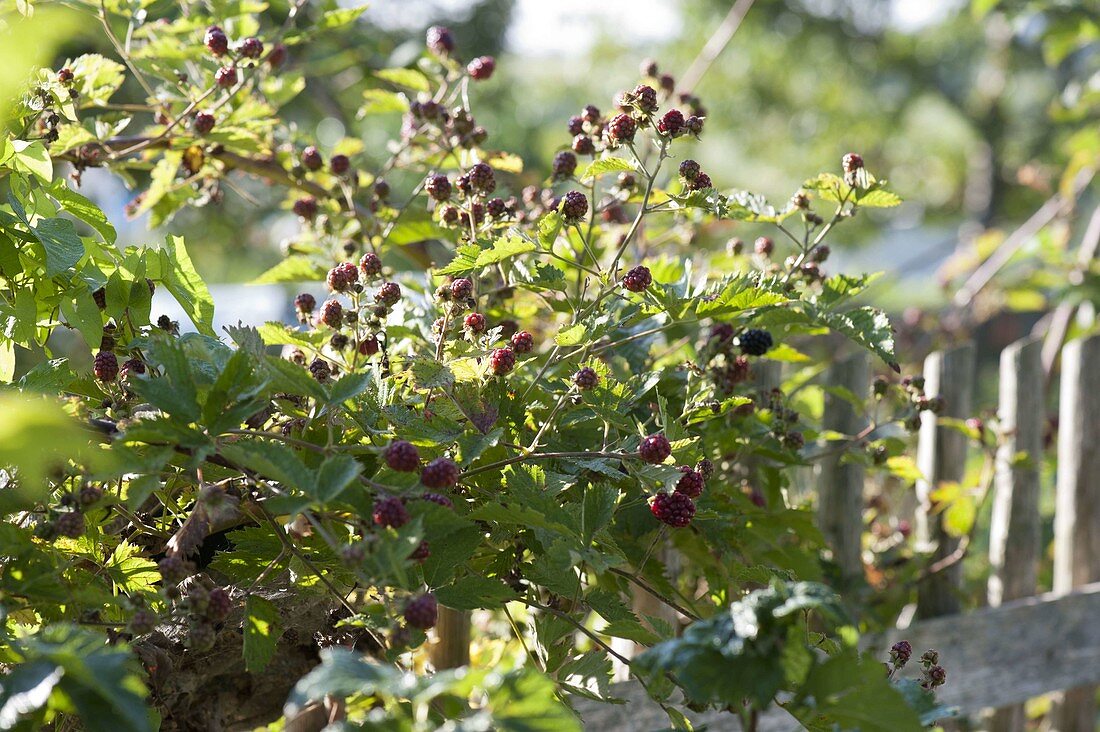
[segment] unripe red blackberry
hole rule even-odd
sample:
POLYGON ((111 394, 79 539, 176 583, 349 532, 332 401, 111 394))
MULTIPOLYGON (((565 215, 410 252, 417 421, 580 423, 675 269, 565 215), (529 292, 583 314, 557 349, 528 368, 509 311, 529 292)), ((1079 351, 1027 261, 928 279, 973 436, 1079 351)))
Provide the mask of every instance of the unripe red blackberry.
POLYGON ((194 114, 192 121, 192 127, 198 134, 203 135, 209 134, 213 129, 216 123, 214 115, 208 112, 201 111, 194 114))
POLYGON ((494 170, 487 163, 479 162, 470 168, 467 174, 472 188, 475 192, 486 193, 492 192, 496 186, 494 170))
POLYGON ((684 132, 684 115, 678 109, 669 109, 661 118, 657 124, 657 129, 659 133, 674 137, 678 137, 684 132))
POLYGON ((432 593, 427 593, 411 600, 405 607, 403 615, 406 622, 409 626, 423 630, 427 630, 435 626, 438 616, 438 607, 436 599, 432 593))
POLYGON ((634 119, 626 114, 619 114, 611 120, 607 128, 607 135, 610 141, 615 144, 620 144, 633 141, 637 129, 637 125, 634 119))
POLYGON ((336 300, 327 300, 321 307, 319 318, 320 322, 332 328, 337 329, 341 327, 343 323, 343 308, 340 302, 336 300))
POLYGON ((229 594, 223 587, 214 587, 209 593, 207 608, 205 614, 208 619, 214 622, 220 622, 226 620, 232 609, 232 602, 229 594))
POLYGON ((741 350, 744 355, 759 356, 763 356, 773 345, 773 338, 767 331, 760 329, 749 329, 738 336, 738 344, 741 350))
POLYGON ((368 252, 362 256, 359 263, 359 267, 363 274, 367 279, 372 279, 378 276, 382 270, 382 262, 379 256, 373 252, 368 252))
POLYGON ((324 384, 328 382, 332 375, 332 368, 328 362, 320 358, 316 358, 309 364, 309 370, 313 378, 320 383, 324 384))
POLYGON ((236 67, 230 66, 219 68, 215 75, 215 83, 219 86, 225 88, 234 86, 238 81, 238 75, 236 67))
POLYGON ((510 341, 512 349, 517 353, 528 353, 533 349, 534 341, 533 337, 528 331, 521 331, 516 333, 511 337, 510 341))
POLYGON ((684 122, 684 131, 697 137, 703 131, 704 123, 704 119, 699 116, 691 115, 684 122))
POLYGON ((307 195, 296 200, 293 205, 293 212, 301 218, 307 220, 311 220, 315 218, 318 212, 318 204, 316 199, 312 196, 307 195))
POLYGON ((569 191, 564 195, 560 204, 560 211, 564 220, 568 223, 576 223, 582 220, 588 212, 589 208, 588 200, 584 194, 578 191, 569 191))
MULTIPOLYGON (((421 483, 426 487, 438 490, 452 488, 457 484, 459 473, 458 467, 450 458, 440 457, 428 463, 421 471, 421 483)), ((432 500, 427 498, 425 493, 425 500, 432 500)))
POLYGON ((587 134, 579 134, 574 137, 571 146, 573 151, 578 154, 583 155, 592 155, 595 151, 595 146, 593 141, 587 134))
POLYGON ((156 628, 157 618, 156 614, 145 608, 142 608, 135 611, 131 617, 128 626, 129 632, 134 636, 139 636, 148 634, 153 632, 156 628))
POLYGON ((842 157, 842 169, 847 174, 853 174, 864 167, 864 161, 861 155, 857 153, 848 153, 842 157))
POLYGON ((490 357, 490 364, 492 372, 496 375, 500 376, 508 374, 513 370, 516 361, 515 354, 511 348, 500 348, 494 350, 490 357))
POLYGON ((455 50, 455 41, 452 33, 450 29, 443 26, 431 26, 426 33, 426 44, 429 50, 439 56, 447 56, 455 50))
POLYGON ((647 85, 638 85, 631 94, 634 103, 642 112, 651 113, 657 110, 658 106, 656 91, 651 87, 647 85))
POLYGON ((762 236, 757 238, 754 243, 754 251, 759 255, 766 257, 770 256, 774 250, 774 243, 771 238, 762 236))
POLYGON ((713 188, 712 180, 708 174, 701 172, 696 175, 696 176, 691 182, 690 186, 692 190, 704 190, 713 188))
POLYGON ((475 334, 479 334, 485 331, 487 323, 484 315, 474 312, 476 313, 471 313, 466 316, 463 324, 465 328, 475 334))
POLYGON ((679 164, 679 174, 682 179, 689 182, 693 181, 701 171, 701 168, 698 162, 692 159, 686 159, 679 164))
POLYGON ((264 47, 263 43, 257 37, 248 37, 241 42, 238 50, 243 58, 258 59, 263 55, 264 47))
POLYGON ((344 292, 350 290, 358 281, 358 270, 354 264, 350 262, 344 262, 339 264, 328 272, 326 280, 328 287, 335 292, 344 292))
POLYGON ((482 56, 471 60, 467 66, 467 71, 471 78, 480 81, 488 80, 492 75, 495 69, 495 59, 491 56, 482 56))
POLYGON ((430 545, 428 541, 423 540, 413 552, 409 555, 409 559, 414 561, 421 562, 431 556, 430 545))
POLYGON ((93 365, 93 372, 95 376, 99 381, 106 382, 114 381, 118 375, 119 367, 117 357, 112 351, 100 351, 95 357, 93 365))
POLYGON ((941 686, 946 682, 946 674, 945 669, 938 665, 933 665, 922 673, 921 686, 927 690, 932 690, 941 686))
POLYGON ((686 527, 690 524, 695 514, 695 505, 692 499, 683 493, 674 492, 672 493, 660 493, 650 499, 650 509, 653 516, 663 523, 676 528, 686 527))
POLYGON ((379 304, 387 307, 391 307, 399 301, 401 297, 401 287, 395 282, 385 282, 376 294, 375 299, 379 304))
POLYGON ((54 528, 57 536, 76 539, 82 536, 85 530, 85 518, 82 513, 75 511, 71 511, 60 514, 54 522, 54 528))
POLYGON ((375 336, 372 335, 361 341, 358 348, 360 354, 370 356, 377 354, 380 348, 378 340, 375 336))
POLYGON ((322 153, 313 145, 304 148, 300 155, 300 160, 303 167, 310 171, 317 171, 321 169, 324 163, 322 153))
POLYGON ((330 160, 330 169, 332 173, 338 176, 344 176, 350 169, 351 164, 348 155, 336 154, 330 160))
POLYGON ((691 498, 697 498, 702 492, 705 486, 705 480, 702 474, 689 466, 682 466, 678 469, 683 473, 682 477, 678 480, 675 491, 691 498))
POLYGON ((635 292, 641 292, 647 289, 652 283, 652 276, 648 267, 639 265, 629 270, 622 279, 622 284, 628 291, 635 292))
POLYGON ((425 189, 431 198, 437 201, 446 201, 451 197, 452 191, 452 186, 447 176, 443 174, 432 174, 426 180, 425 185, 425 189))
POLYGON ((590 390, 596 387, 599 382, 599 376, 595 370, 589 367, 583 367, 574 374, 572 378, 573 383, 581 390, 590 390))
POLYGON ((288 51, 287 46, 281 43, 276 43, 272 48, 267 57, 267 62, 271 68, 279 68, 285 63, 288 57, 288 51))
POLYGON ((576 171, 577 163, 577 159, 574 153, 569 151, 560 151, 555 155, 552 165, 552 173, 554 179, 567 179, 572 177, 576 171))
POLYGON ((895 643, 891 648, 889 652, 891 663, 895 668, 900 668, 906 665, 912 656, 913 650, 911 643, 906 640, 902 640, 895 643))
POLYGON ((398 528, 408 523, 410 517, 404 504, 399 498, 391 496, 377 500, 374 505, 372 513, 372 519, 374 524, 386 527, 398 528))
POLYGON ((228 51, 229 43, 228 37, 220 27, 216 26, 211 26, 207 28, 204 37, 204 43, 210 52, 217 56, 222 56, 228 51))
POLYGON ((456 279, 451 283, 450 292, 452 299, 459 302, 463 302, 471 297, 473 290, 473 283, 471 279, 463 277, 456 279))
POLYGON ((657 433, 643 438, 639 446, 639 456, 644 462, 652 464, 662 464, 671 454, 671 446, 666 436, 662 433, 657 433))
POLYGON ((580 135, 584 133, 584 120, 579 116, 574 116, 569 119, 567 125, 568 133, 572 136, 580 135))
POLYGON ((60 68, 57 73, 58 81, 62 84, 68 85, 74 81, 75 75, 71 68, 67 67, 60 68))
POLYGON ((419 467, 419 453, 416 447, 408 441, 397 440, 389 444, 383 453, 383 458, 390 469, 401 472, 415 472, 419 467))

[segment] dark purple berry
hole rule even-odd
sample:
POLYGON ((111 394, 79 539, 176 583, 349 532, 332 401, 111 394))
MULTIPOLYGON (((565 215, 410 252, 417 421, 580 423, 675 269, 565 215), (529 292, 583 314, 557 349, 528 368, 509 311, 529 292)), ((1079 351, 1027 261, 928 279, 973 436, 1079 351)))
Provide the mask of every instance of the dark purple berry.
POLYGON ((432 593, 427 593, 415 598, 406 605, 404 611, 404 619, 409 626, 423 630, 427 630, 435 626, 438 616, 438 607, 436 599, 432 593))
POLYGON ((484 332, 487 324, 486 321, 485 316, 479 313, 470 313, 465 318, 463 324, 465 328, 473 333, 478 334, 484 332))
POLYGON ((358 281, 358 269, 352 262, 343 262, 330 270, 327 275, 326 281, 329 288, 336 292, 344 292, 350 290, 358 281))
POLYGON ((330 169, 332 173, 338 176, 344 176, 350 169, 350 160, 347 155, 337 154, 330 159, 330 169))
POLYGON ((427 30, 426 37, 426 45, 432 52, 439 56, 446 56, 455 50, 455 43, 453 35, 449 28, 441 26, 432 26, 427 30))
POLYGON ((691 190, 705 190, 713 187, 712 180, 708 174, 701 172, 696 175, 696 176, 691 182, 691 190))
POLYGON ((327 383, 332 375, 332 368, 328 362, 320 358, 316 358, 309 364, 309 370, 313 378, 320 383, 327 383))
POLYGON ((686 159, 679 164, 679 173, 680 177, 689 182, 694 180, 701 171, 699 163, 691 159, 686 159))
POLYGON ((493 169, 487 163, 479 162, 470 168, 468 173, 470 185, 475 192, 486 193, 490 193, 496 188, 495 175, 493 169))
POLYGON ((508 207, 506 203, 502 198, 497 197, 489 200, 485 205, 486 211, 491 218, 498 220, 507 215, 508 211, 508 207))
POLYGON ((637 125, 634 119, 626 114, 619 114, 611 120, 607 128, 607 134, 609 139, 615 144, 621 144, 627 142, 633 141, 637 129, 637 125))
POLYGON ((516 361, 515 354, 511 348, 500 348, 494 350, 490 357, 490 363, 492 372, 496 375, 500 376, 509 373, 513 370, 516 361))
POLYGON ((638 85, 632 92, 631 97, 636 105, 642 112, 651 113, 657 110, 658 106, 656 91, 651 87, 647 85, 638 85))
POLYGON ((697 498, 702 492, 705 485, 705 481, 702 474, 689 466, 682 466, 678 469, 683 473, 682 477, 678 480, 675 491, 686 495, 690 498, 697 498))
POLYGON ((75 75, 71 68, 67 67, 62 67, 57 73, 57 77, 59 82, 66 85, 70 84, 74 81, 75 75))
POLYGON ((382 178, 377 178, 374 182, 372 188, 375 196, 380 200, 384 200, 388 198, 391 189, 387 181, 382 178))
POLYGON ((239 50, 240 54, 245 58, 254 59, 258 59, 263 55, 264 47, 262 41, 255 37, 247 37, 240 43, 239 50))
POLYGON ((379 304, 387 307, 391 307, 399 301, 401 297, 401 288, 396 282, 385 282, 376 294, 375 299, 379 304))
POLYGON ((684 122, 684 128, 686 132, 697 137, 702 133, 704 125, 704 119, 699 116, 691 115, 684 122))
POLYGON ((414 561, 421 562, 428 558, 431 554, 429 542, 424 539, 413 552, 409 555, 409 559, 414 561))
POLYGON ((596 371, 589 367, 583 367, 574 374, 572 378, 574 384, 581 390, 590 390, 596 387, 599 382, 599 377, 596 371))
POLYGON ((666 436, 662 433, 657 433, 643 438, 639 447, 639 456, 644 462, 652 464, 662 464, 671 454, 671 446, 666 436))
POLYGON ((224 588, 216 587, 209 591, 207 608, 205 614, 208 619, 214 622, 220 622, 225 620, 228 616, 232 608, 232 602, 229 594, 224 588))
POLYGON ((85 518, 83 514, 75 511, 70 511, 59 515, 56 520, 54 526, 57 535, 63 537, 74 539, 81 537, 84 533, 85 529, 85 518))
POLYGON ((302 166, 311 171, 317 171, 321 169, 324 163, 322 153, 314 146, 308 146, 301 152, 300 159, 302 166))
POLYGON ((574 153, 569 151, 560 151, 555 155, 552 165, 552 170, 553 178, 558 179, 566 179, 570 178, 574 175, 577 165, 577 159, 574 153))
POLYGON ((569 191, 563 197, 560 204, 560 211, 564 219, 568 223, 576 223, 580 221, 587 215, 589 208, 588 200, 584 194, 578 191, 569 191))
POLYGON ((203 135, 209 134, 213 129, 216 123, 214 115, 208 112, 196 112, 192 119, 192 127, 198 134, 203 135))
POLYGON ((321 307, 319 318, 320 322, 332 328, 336 329, 340 328, 343 323, 343 308, 340 302, 336 300, 327 300, 321 307))
POLYGON ((690 524, 695 514, 695 504, 690 497, 682 493, 659 493, 650 500, 650 509, 653 516, 663 523, 676 528, 686 527, 690 524))
POLYGON ((648 268, 640 265, 630 269, 622 279, 623 286, 628 290, 632 292, 641 292, 647 289, 652 283, 652 276, 648 268))
POLYGON ((595 146, 593 140, 588 136, 584 134, 579 134, 574 137, 571 147, 575 153, 582 155, 592 155, 595 151, 595 146))
POLYGON ((661 118, 657 124, 657 129, 659 133, 674 137, 681 135, 684 130, 684 116, 678 109, 669 109, 661 118))
POLYGON ((857 153, 848 153, 843 156, 842 161, 842 169, 847 174, 853 174, 864 167, 864 161, 861 155, 857 153))
POLYGON ((738 338, 738 345, 744 355, 759 356, 763 356, 773 345, 773 338, 767 331, 759 329, 751 329, 742 333, 738 338))
POLYGON ((210 52, 217 56, 223 56, 228 50, 229 42, 228 38, 222 29, 217 26, 210 26, 206 31, 204 37, 204 43, 210 52))
POLYGON ((454 507, 453 502, 447 497, 440 494, 427 492, 421 495, 419 499, 434 503, 448 509, 453 509, 454 507))
POLYGON ((409 514, 403 502, 399 498, 390 496, 377 500, 374 505, 372 516, 374 524, 386 527, 398 528, 406 524, 409 520, 409 514))
POLYGON ((285 63, 288 57, 288 49, 283 43, 276 43, 268 55, 267 62, 271 68, 279 68, 285 63))
POLYGON ((759 255, 767 257, 771 255, 774 249, 774 243, 772 239, 768 237, 758 237, 754 243, 754 251, 759 255))
POLYGON ((495 69, 495 59, 491 56, 482 56, 472 60, 467 66, 467 71, 472 78, 479 81, 487 80, 491 77, 495 69))
POLYGON ((114 381, 118 375, 119 367, 117 357, 112 351, 100 351, 95 357, 93 367, 93 372, 95 376, 99 381, 106 382, 114 381))
POLYGON ((318 204, 316 199, 312 196, 307 195, 296 200, 293 205, 293 212, 301 218, 307 220, 311 220, 315 218, 318 212, 318 204))
POLYGON ((360 260, 359 267, 365 277, 371 279, 378 276, 382 270, 382 262, 379 256, 373 252, 367 252, 360 260))
POLYGON ((215 75, 215 83, 219 86, 225 88, 234 86, 238 81, 238 75, 236 67, 230 66, 219 68, 215 75))
POLYGON ((579 116, 574 116, 569 119, 567 127, 570 135, 575 137, 575 136, 583 134, 584 130, 584 120, 579 116))
POLYGON ((468 278, 457 278, 451 283, 450 290, 452 299, 459 301, 465 301, 471 297, 473 290, 473 282, 468 278))
POLYGON ((390 469, 401 472, 415 472, 419 467, 419 453, 416 447, 408 441, 398 440, 391 443, 383 452, 383 458, 390 469))
POLYGON ((440 457, 428 463, 421 471, 421 483, 428 488, 439 489, 453 488, 457 483, 459 475, 459 468, 450 458, 440 457))
POLYGON ((446 175, 442 174, 432 174, 426 180, 425 185, 425 189, 431 198, 437 201, 446 201, 451 197, 452 189, 451 183, 446 175))
POLYGON ((528 331, 521 331, 516 333, 511 337, 510 341, 512 349, 517 353, 528 353, 533 349, 534 341, 533 337, 528 331))

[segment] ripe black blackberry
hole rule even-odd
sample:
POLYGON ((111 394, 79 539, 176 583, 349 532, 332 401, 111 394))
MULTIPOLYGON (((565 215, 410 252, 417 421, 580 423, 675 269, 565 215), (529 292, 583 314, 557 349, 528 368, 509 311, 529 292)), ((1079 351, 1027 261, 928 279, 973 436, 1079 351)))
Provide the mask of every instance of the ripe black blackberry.
POLYGON ((679 468, 682 474, 676 485, 676 492, 686 495, 690 498, 694 499, 701 495, 705 486, 705 481, 704 477, 701 473, 689 466, 684 465, 679 468))
POLYGON ((260 39, 253 37, 249 37, 241 41, 238 50, 242 57, 250 59, 258 59, 263 55, 264 45, 260 39))
POLYGON ((427 630, 435 626, 438 616, 438 607, 436 599, 432 593, 426 593, 409 601, 404 610, 404 619, 409 626, 423 630, 427 630))
POLYGON ((572 116, 567 123, 568 134, 574 137, 584 133, 584 120, 579 116, 572 116))
POLYGON ((686 527, 690 524, 695 514, 695 505, 693 499, 682 493, 674 492, 672 493, 659 493, 650 500, 650 509, 653 516, 663 523, 676 528, 686 527))
POLYGON ((208 619, 214 622, 220 622, 225 620, 228 616, 232 608, 232 602, 229 594, 224 588, 218 587, 214 587, 209 593, 207 609, 205 614, 208 619))
POLYGON ((382 268, 382 260, 375 252, 368 252, 362 256, 359 263, 359 267, 364 277, 371 280, 381 274, 382 268))
POLYGON ((399 301, 401 297, 401 287, 395 282, 385 282, 376 294, 375 299, 379 304, 387 307, 391 307, 399 301))
POLYGON ((516 333, 511 337, 510 341, 512 349, 517 353, 529 353, 533 348, 534 342, 533 337, 528 331, 521 331, 516 333))
POLYGON ((117 356, 111 351, 100 351, 95 357, 93 365, 93 372, 95 376, 99 381, 106 382, 114 381, 118 375, 119 367, 117 356))
POLYGON ((659 75, 659 67, 656 59, 646 59, 643 60, 639 68, 640 75, 644 77, 655 78, 659 75))
POLYGON ((330 169, 332 173, 338 176, 343 176, 349 172, 351 164, 348 155, 338 154, 331 156, 330 163, 330 169))
POLYGON ((599 377, 596 371, 589 367, 583 367, 574 374, 572 378, 573 383, 581 390, 590 390, 596 387, 599 382, 599 377))
POLYGON ((697 137, 702 133, 704 125, 704 118, 699 116, 691 115, 684 122, 684 130, 688 133, 696 137, 697 137))
POLYGON ((336 300, 328 300, 322 305, 319 316, 319 321, 324 324, 332 328, 337 329, 341 327, 343 323, 343 308, 340 302, 336 300))
POLYGON ((659 81, 661 89, 667 94, 671 94, 675 89, 676 82, 674 77, 670 74, 663 74, 659 76, 659 81))
POLYGON ((757 356, 763 356, 773 345, 773 339, 770 333, 761 329, 749 329, 738 336, 737 343, 744 355, 757 356))
POLYGON ((575 136, 571 144, 572 150, 579 155, 592 155, 595 151, 595 146, 593 140, 587 135, 582 133, 575 136))
POLYGON ((452 33, 449 28, 442 26, 431 26, 426 33, 426 44, 429 50, 439 56, 447 56, 455 50, 455 41, 452 33))
POLYGON ((426 487, 438 490, 452 488, 457 484, 459 473, 458 467, 450 458, 440 457, 428 463, 421 471, 421 483, 426 487))
POLYGON ((451 283, 450 290, 452 299, 459 302, 463 302, 471 297, 473 290, 473 283, 471 279, 463 277, 456 279, 451 283))
POLYGON ((341 351, 347 348, 350 344, 350 340, 348 336, 342 333, 336 333, 331 336, 329 343, 331 347, 337 351, 341 351))
POLYGON ((710 478, 714 474, 715 467, 712 461, 706 458, 703 458, 696 464, 695 469, 705 480, 710 478))
POLYGON ((710 177, 707 173, 699 172, 691 182, 691 190, 706 190, 714 187, 710 177))
POLYGON ((425 189, 431 198, 437 201, 446 201, 451 197, 452 191, 452 186, 447 176, 443 174, 434 174, 428 176, 425 182, 425 189))
POLYGON ((320 358, 316 358, 309 364, 309 370, 314 379, 322 384, 326 383, 331 379, 332 373, 332 368, 328 362, 320 358))
POLYGON ((684 115, 678 109, 669 109, 661 118, 657 124, 657 130, 662 134, 672 137, 678 137, 684 132, 684 115))
POLYGON ((215 75, 215 83, 219 86, 225 88, 234 86, 238 81, 238 76, 237 69, 232 66, 227 66, 219 69, 215 75))
POLYGON ((415 472, 419 467, 419 453, 416 447, 408 441, 402 440, 397 440, 389 444, 383 453, 383 458, 390 469, 401 472, 415 472))
POLYGON ((678 171, 681 178, 686 181, 689 182, 693 181, 701 171, 701 168, 698 162, 692 159, 686 159, 680 163, 678 171))
POLYGON ((386 180, 382 178, 377 178, 372 185, 372 189, 375 196, 380 200, 387 200, 391 190, 390 186, 386 180))
POLYGON ((589 208, 588 201, 584 194, 578 191, 569 191, 563 197, 560 204, 560 211, 564 220, 568 223, 578 223, 587 215, 589 208))
POLYGON ((774 250, 774 243, 771 238, 762 236, 757 238, 754 243, 754 250, 756 254, 766 257, 770 256, 774 250))
POLYGON ((652 283, 652 276, 648 267, 639 265, 629 270, 622 279, 622 283, 624 288, 632 292, 641 292, 647 289, 652 283))
POLYGON ((133 375, 138 375, 145 374, 147 370, 146 364, 140 358, 130 358, 122 364, 119 375, 121 379, 126 379, 133 375))
POLYGON ((497 197, 489 200, 485 205, 487 214, 495 220, 501 219, 508 214, 508 208, 506 202, 501 198, 497 197))
POLYGON ((77 497, 78 502, 81 507, 86 508, 96 503, 101 500, 104 494, 102 487, 95 485, 89 484, 81 487, 77 497))
POLYGON ((310 171, 319 171, 323 166, 324 162, 322 154, 316 147, 311 145, 305 148, 300 155, 300 160, 303 167, 310 171))
POLYGON ((553 159, 552 168, 552 172, 553 178, 558 180, 571 178, 575 173, 577 165, 577 158, 573 152, 563 150, 557 153, 553 159))
POLYGON ((484 315, 475 312, 469 314, 464 318, 463 325, 465 329, 475 334, 483 333, 486 329, 487 323, 484 315))
POLYGON ((205 135, 210 133, 213 129, 216 123, 214 115, 208 112, 202 111, 194 114, 192 121, 192 128, 200 135, 205 135))
POLYGON ((495 59, 491 56, 482 56, 471 60, 467 66, 467 71, 471 78, 480 81, 488 80, 495 71, 495 59))
POLYGON ((296 200, 293 205, 293 212, 301 218, 307 220, 311 220, 315 218, 318 212, 318 204, 316 199, 312 196, 307 195, 296 200))
POLYGON ((410 518, 404 503, 397 497, 389 496, 376 501, 373 508, 372 517, 374 524, 386 527, 398 528, 406 524, 410 518))
POLYGON ((516 360, 515 355, 511 348, 498 348, 493 351, 490 357, 490 364, 492 372, 496 375, 500 376, 508 374, 513 370, 516 360))
POLYGON ((666 436, 662 433, 657 433, 649 436, 642 439, 639 446, 639 456, 644 462, 652 464, 662 464, 671 454, 671 446, 666 436))
POLYGON ((222 56, 228 51, 229 43, 228 37, 220 27, 216 26, 211 26, 207 28, 204 37, 204 43, 210 52, 216 56, 222 56))
POLYGON ((353 285, 358 284, 358 269, 352 262, 344 262, 339 264, 328 272, 326 279, 327 284, 330 289, 336 292, 344 292, 352 289, 353 285))
POLYGON ((85 530, 85 518, 82 513, 75 511, 61 513, 54 522, 54 528, 57 536, 76 539, 82 536, 85 530))
POLYGON ((454 506, 452 501, 446 496, 436 493, 426 492, 421 495, 419 499, 431 502, 448 509, 453 509, 454 506))
POLYGON ((607 134, 608 138, 613 144, 618 145, 628 142, 633 141, 636 133, 637 127, 635 120, 627 114, 619 114, 610 121, 607 128, 607 134))

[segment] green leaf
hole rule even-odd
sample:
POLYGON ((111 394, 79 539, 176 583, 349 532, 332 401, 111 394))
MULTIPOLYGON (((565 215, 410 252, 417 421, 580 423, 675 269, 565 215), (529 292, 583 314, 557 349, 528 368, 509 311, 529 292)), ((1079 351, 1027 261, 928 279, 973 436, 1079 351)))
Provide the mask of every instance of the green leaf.
POLYGON ((623 158, 615 157, 605 157, 594 161, 585 168, 580 177, 581 183, 588 183, 597 178, 608 173, 628 172, 634 172, 638 169, 632 161, 623 158))
POLYGON ((320 30, 328 30, 340 28, 354 23, 368 8, 367 3, 357 6, 326 11, 316 25, 316 28, 320 30))
POLYGON ((103 211, 95 204, 80 194, 71 190, 63 180, 58 180, 50 190, 50 195, 68 212, 85 222, 99 233, 107 243, 114 243, 117 236, 115 228, 111 225, 103 211))
POLYGON ((325 268, 308 257, 303 255, 293 255, 287 257, 251 281, 252 284, 300 283, 324 280, 327 273, 325 268))
POLYGON ((318 469, 315 488, 312 494, 324 504, 337 498, 351 483, 357 479, 361 471, 361 467, 355 459, 348 455, 338 455, 327 458, 318 469))
POLYGON ((305 465, 294 450, 282 443, 256 441, 240 441, 222 446, 221 452, 224 456, 235 463, 258 473, 267 478, 310 495, 314 492, 315 480, 313 472, 305 465))
POLYGON ((459 275, 480 270, 485 267, 498 263, 516 255, 535 250, 536 246, 531 242, 514 235, 510 235, 496 239, 487 249, 481 249, 473 244, 461 247, 452 262, 437 271, 438 275, 459 275))
POLYGON ((431 359, 422 358, 414 361, 410 366, 416 388, 421 389, 450 388, 455 383, 455 377, 449 366, 431 359))
POLYGON ((14 376, 16 363, 14 347, 14 342, 10 340, 0 340, 0 382, 10 383, 14 376))
POLYGON ((402 113, 408 110, 408 102, 402 94, 379 89, 366 89, 364 93, 364 103, 360 108, 358 113, 360 117, 376 114, 397 113, 402 113))
POLYGON ((567 347, 576 345, 582 342, 588 332, 588 326, 579 323, 568 328, 561 330, 555 337, 555 343, 559 346, 567 347))
POLYGON ((823 313, 819 315, 819 320, 830 328, 845 335, 858 344, 871 350, 895 371, 899 371, 894 350, 895 345, 893 329, 886 314, 882 311, 869 306, 841 313, 823 313))
POLYGON ((37 140, 29 141, 18 139, 12 139, 9 143, 14 151, 12 159, 12 167, 21 172, 32 174, 44 184, 49 184, 53 176, 53 167, 51 158, 43 143, 37 140))
POLYGON ((430 84, 427 78, 424 74, 417 70, 408 68, 390 68, 380 70, 375 72, 375 76, 394 85, 406 87, 416 91, 428 92, 430 88, 430 84))
POLYGON ((67 323, 79 332, 89 348, 93 350, 99 348, 103 337, 103 320, 101 312, 87 287, 82 287, 72 289, 68 297, 64 297, 60 302, 60 310, 67 323))
POLYGON ((281 620, 277 606, 269 600, 256 595, 249 595, 246 605, 243 651, 246 669, 251 673, 258 673, 267 666, 274 654, 278 640, 283 632, 281 620))
POLYGON ((500 581, 480 576, 475 575, 462 578, 449 585, 435 589, 436 600, 444 606, 461 610, 472 610, 482 608, 494 608, 516 597, 516 592, 500 581))
POLYGON ((30 229, 46 250, 46 275, 51 277, 66 271, 76 265, 84 255, 85 248, 71 220, 58 218, 42 219, 30 229))
POLYGON ((200 333, 215 338, 213 327, 214 307, 212 298, 206 285, 195 269, 186 249, 183 238, 169 235, 161 249, 162 273, 164 284, 174 297, 200 333))
POLYGON ((559 212, 553 211, 543 216, 538 222, 537 228, 538 232, 538 241, 544 248, 549 249, 552 247, 560 232, 563 224, 563 220, 559 212))

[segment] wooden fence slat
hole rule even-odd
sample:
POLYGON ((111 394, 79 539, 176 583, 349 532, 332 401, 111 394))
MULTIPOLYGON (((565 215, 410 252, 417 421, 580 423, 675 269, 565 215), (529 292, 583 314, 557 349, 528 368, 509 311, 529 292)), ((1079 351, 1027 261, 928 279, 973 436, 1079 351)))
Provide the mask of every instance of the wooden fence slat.
POLYGON ((469 612, 439 606, 435 631, 438 641, 430 647, 430 655, 433 665, 437 670, 457 668, 469 665, 470 659, 471 622, 469 612))
MULTIPOLYGON (((817 511, 819 526, 846 583, 864 576, 861 546, 863 523, 862 517, 865 468, 857 463, 842 463, 843 451, 838 450, 824 457, 821 463, 818 484, 817 511)), ((830 368, 827 377, 827 384, 848 390, 857 397, 864 398, 868 391, 870 366, 867 354, 859 353, 836 363, 830 368)), ((865 419, 848 400, 826 392, 823 419, 823 428, 847 435, 854 435, 864 428, 865 419)))
MULTIPOLYGON (((1042 339, 1028 338, 1013 343, 1002 352, 1000 363, 1000 388, 998 420, 1002 433, 996 458, 989 555, 992 572, 988 582, 987 593, 989 606, 997 606, 1006 601, 1035 595, 1041 547, 1039 502, 1040 478, 1045 420, 1045 380, 1042 359, 1042 339)), ((1022 704, 995 711, 989 723, 989 732, 1021 732, 1026 720, 1022 704)))
MULTIPOLYGON (((932 553, 932 561, 943 559, 955 551, 959 540, 948 535, 934 506, 931 494, 945 481, 959 481, 964 477, 967 446, 967 437, 959 431, 939 425, 937 416, 925 411, 919 434, 917 464, 924 478, 917 482, 917 494, 920 505, 917 515, 917 543, 919 548, 932 553)), ((946 401, 942 416, 962 419, 970 416, 975 358, 975 348, 972 342, 948 350, 933 352, 926 358, 924 366, 925 392, 929 397, 940 396, 946 401)), ((958 592, 962 578, 961 563, 957 562, 923 580, 918 586, 917 617, 925 618, 958 613, 961 607, 958 592)))
MULTIPOLYGON (((1063 350, 1059 410, 1058 461, 1054 531, 1054 592, 1065 593, 1080 585, 1100 580, 1100 424, 1100 335, 1070 342, 1063 350)), ((1095 691, 1092 687, 1073 688, 1065 686, 1068 690, 1055 711, 1053 730, 1093 730, 1096 717, 1095 691)))

